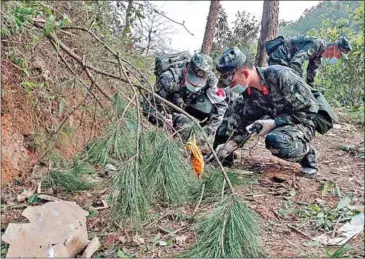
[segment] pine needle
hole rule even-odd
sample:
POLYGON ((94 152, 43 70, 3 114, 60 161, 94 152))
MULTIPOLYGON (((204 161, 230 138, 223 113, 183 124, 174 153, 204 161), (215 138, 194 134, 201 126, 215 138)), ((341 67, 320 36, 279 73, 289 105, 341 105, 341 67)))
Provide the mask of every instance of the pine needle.
POLYGON ((195 124, 197 123, 192 122, 191 123, 185 124, 182 128, 178 130, 180 135, 184 142, 187 142, 192 136, 196 136, 198 143, 200 143, 199 141, 203 140, 202 134, 206 134, 203 132, 202 131, 200 125, 195 124))
POLYGON ((203 219, 197 224, 196 228, 198 236, 198 240, 191 250, 184 254, 184 257, 219 258, 257 257, 263 257, 264 252, 259 243, 258 232, 259 234, 259 225, 257 219, 247 207, 247 206, 232 195, 230 195, 224 199, 214 211, 213 213, 203 219))
POLYGON ((92 144, 87 152, 88 158, 90 162, 96 163, 100 163, 104 165, 114 160, 122 161, 134 154, 135 154, 135 138, 133 132, 128 129, 123 121, 121 121, 117 124, 113 124, 105 131, 104 136, 98 139, 92 144))
POLYGON ((89 161, 95 163, 100 163, 103 165, 110 163, 115 160, 122 161, 129 157, 133 156, 136 152, 135 136, 136 122, 135 109, 130 107, 130 102, 128 105, 117 93, 112 97, 113 101, 113 107, 108 111, 108 115, 112 118, 110 124, 107 128, 102 137, 95 140, 88 149, 87 153, 89 161))
POLYGON ((189 190, 194 183, 194 172, 189 170, 191 167, 187 162, 182 149, 180 149, 178 144, 175 140, 167 139, 156 146, 152 156, 148 162, 148 164, 145 168, 146 176, 151 193, 154 197, 158 197, 169 204, 179 204, 188 200, 189 196, 189 190))
POLYGON ((77 160, 73 168, 67 170, 60 170, 60 169, 52 171, 49 174, 43 181, 45 187, 53 188, 56 187, 60 187, 63 191, 68 192, 73 192, 85 190, 89 189, 94 184, 87 182, 84 178, 83 180, 83 175, 87 174, 91 174, 95 172, 95 169, 85 162, 77 160))
MULTIPOLYGON (((205 185, 205 188, 203 196, 203 200, 206 202, 212 202, 219 201, 220 196, 216 194, 221 192, 222 188, 222 184, 224 180, 224 176, 222 174, 219 169, 211 165, 206 165, 205 172, 202 178, 202 181, 200 181, 198 186, 194 186, 191 190, 191 198, 193 202, 197 202, 200 199, 202 186, 205 185)), ((243 181, 238 174, 233 172, 229 171, 227 173, 232 185, 238 185, 243 183, 243 181)), ((225 190, 229 189, 228 185, 225 185, 225 190)))
POLYGON ((117 193, 116 197, 113 201, 111 219, 122 227, 126 227, 128 225, 134 229, 140 229, 143 220, 147 218, 148 205, 148 201, 145 194, 145 190, 142 185, 142 177, 138 169, 138 162, 136 157, 134 157, 121 164, 117 169, 117 170, 111 177, 112 188, 110 190, 117 193))

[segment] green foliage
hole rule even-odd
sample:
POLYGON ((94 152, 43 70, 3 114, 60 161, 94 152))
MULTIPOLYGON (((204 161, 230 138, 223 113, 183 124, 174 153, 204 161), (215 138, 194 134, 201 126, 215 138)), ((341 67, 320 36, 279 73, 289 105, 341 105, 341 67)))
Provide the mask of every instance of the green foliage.
POLYGON ((63 191, 68 192, 73 192, 90 189, 89 188, 93 185, 84 180, 80 179, 80 176, 75 174, 72 172, 68 172, 57 170, 58 171, 53 171, 49 174, 49 178, 46 180, 47 186, 54 187, 60 187, 63 191))
POLYGON ((46 177, 43 181, 44 185, 45 186, 53 188, 56 187, 60 187, 63 191, 68 192, 73 192, 85 190, 89 189, 89 188, 94 185, 90 183, 83 177, 87 174, 95 174, 95 169, 86 162, 80 160, 76 160, 72 166, 67 165, 67 163, 63 163, 63 166, 67 169, 56 169, 51 171, 46 177))
MULTIPOLYGON (((323 20, 336 21, 342 18, 349 20, 354 12, 360 5, 361 1, 322 1, 317 5, 305 10, 302 16, 296 21, 286 22, 288 21, 280 21, 279 26, 278 35, 282 35, 286 38, 296 36, 305 35, 311 30, 316 30, 320 29, 323 20)), ((354 23, 349 25, 353 29, 358 33, 362 33, 364 31, 359 28, 357 24, 354 23)))
POLYGON ((44 32, 46 36, 50 35, 52 32, 55 25, 55 17, 52 15, 50 15, 47 19, 45 23, 44 32))
POLYGON ((135 120, 135 113, 132 113, 123 99, 116 93, 113 97, 113 104, 112 109, 109 110, 108 115, 113 119, 105 131, 102 137, 95 140, 89 147, 87 153, 89 161, 94 163, 98 162, 104 165, 107 163, 113 162, 113 160, 121 161, 136 153, 135 128, 136 127, 135 120))
MULTIPOLYGON (((205 169, 202 175, 202 179, 199 183, 199 185, 195 186, 191 191, 191 197, 194 202, 198 202, 201 195, 202 186, 205 185, 204 190, 203 200, 207 202, 213 202, 218 201, 221 197, 220 195, 222 191, 224 178, 220 169, 209 164, 205 166, 205 169)), ((243 179, 239 177, 239 175, 235 172, 231 170, 227 172, 228 177, 233 185, 238 185, 244 183, 243 179)), ((228 190, 228 185, 225 183, 225 190, 228 190)))
POLYGON ((184 255, 185 257, 218 258, 259 257, 263 257, 264 253, 263 248, 260 246, 258 237, 259 229, 259 225, 257 219, 247 207, 246 205, 232 196, 229 196, 224 199, 213 212, 198 223, 196 227, 196 231, 198 235, 198 241, 193 247, 193 248, 184 255))
POLYGON ((1 37, 8 37, 16 33, 21 32, 24 26, 28 26, 32 23, 32 19, 37 16, 42 15, 47 7, 42 1, 2 1, 1 4, 2 9, 1 22, 1 37))
POLYGON ((188 197, 188 192, 193 183, 193 173, 190 169, 190 166, 184 156, 184 154, 177 142, 168 138, 167 139, 159 143, 153 151, 153 154, 147 163, 149 163, 144 170, 146 170, 146 178, 148 181, 149 190, 153 192, 150 194, 158 197, 169 204, 178 204, 187 201, 188 197))
POLYGON ((136 146, 133 134, 127 127, 123 121, 118 122, 120 123, 109 125, 104 134, 101 138, 96 139, 91 145, 87 153, 89 161, 95 163, 100 163, 103 165, 114 162, 112 160, 122 161, 130 155, 135 153, 135 148, 136 146))
POLYGON ((26 94, 31 94, 34 89, 38 88, 43 87, 43 83, 41 84, 36 83, 32 82, 29 82, 25 81, 27 82, 22 82, 21 85, 25 90, 28 93, 26 94))
POLYGON ((316 85, 319 90, 324 93, 325 97, 332 105, 348 107, 351 111, 363 106, 363 102, 362 98, 364 94, 363 88, 364 62, 364 37, 363 33, 364 27, 364 2, 360 1, 323 1, 316 6, 304 12, 303 16, 297 22, 281 22, 279 26, 279 34, 288 37, 303 35, 313 36, 331 42, 335 41, 339 36, 346 36, 349 40, 354 50, 348 56, 349 60, 341 59, 334 65, 328 65, 323 62, 317 72, 316 81, 316 85))
POLYGON ((64 14, 62 19, 60 20, 59 21, 57 25, 58 28, 62 28, 65 24, 65 26, 69 26, 71 24, 70 17, 69 19, 68 15, 64 14))
POLYGON ((353 198, 349 196, 344 196, 335 207, 331 208, 327 207, 325 201, 319 200, 317 204, 312 204, 310 207, 304 210, 299 213, 302 217, 306 218, 315 222, 315 228, 320 229, 327 231, 331 230, 334 226, 336 221, 340 219, 343 222, 350 220, 354 213, 349 209, 349 204, 353 198))
POLYGON ((331 258, 344 258, 348 256, 349 248, 349 246, 346 241, 346 243, 342 245, 332 253, 330 251, 327 247, 325 251, 326 253, 326 257, 331 258))
POLYGON ((5 258, 6 255, 8 251, 9 245, 7 243, 3 243, 2 241, 1 246, 1 258, 5 258))
POLYGON ((134 229, 140 229, 142 221, 148 217, 148 213, 147 213, 149 205, 145 190, 142 185, 143 180, 137 157, 135 156, 118 166, 117 171, 113 174, 109 180, 111 187, 110 189, 113 196, 113 203, 111 215, 112 220, 123 227, 129 226, 134 229))
POLYGON ((95 208, 89 207, 89 211, 88 209, 89 213, 89 216, 88 214, 87 218, 91 218, 98 215, 99 214, 98 210, 93 209, 95 208))
POLYGON ((33 204, 38 202, 39 200, 39 199, 37 194, 34 194, 28 198, 28 203, 33 204))
POLYGON ((323 62, 317 71, 316 82, 316 87, 324 94, 326 98, 332 105, 349 107, 352 110, 363 106, 363 94, 364 57, 364 37, 363 33, 364 25, 364 3, 360 1, 323 1, 316 6, 304 12, 303 16, 297 22, 281 22, 279 26, 279 35, 286 37, 305 35, 313 36, 331 42, 335 41, 339 36, 346 36, 349 40, 354 50, 348 56, 348 61, 342 58, 335 65, 329 65, 323 62))
POLYGON ((322 196, 328 195, 327 194, 330 190, 334 196, 341 197, 341 192, 339 187, 336 182, 331 181, 327 181, 319 187, 319 190, 322 191, 322 196))
POLYGON ((225 49, 229 47, 238 46, 248 57, 252 59, 255 55, 256 49, 256 44, 252 44, 257 37, 259 29, 259 22, 249 13, 245 11, 238 11, 235 16, 236 20, 232 24, 232 28, 228 25, 227 15, 224 8, 220 4, 219 10, 218 19, 213 41, 212 54, 213 59, 220 55, 225 49))

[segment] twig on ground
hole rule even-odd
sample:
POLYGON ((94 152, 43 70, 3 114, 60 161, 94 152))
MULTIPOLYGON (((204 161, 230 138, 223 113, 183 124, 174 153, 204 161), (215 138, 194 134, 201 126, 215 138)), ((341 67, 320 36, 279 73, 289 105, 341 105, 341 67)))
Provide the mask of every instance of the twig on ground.
POLYGON ((289 224, 287 224, 288 227, 292 229, 306 237, 310 239, 311 239, 311 237, 295 227, 289 224))
POLYGON ((342 217, 343 216, 339 216, 339 217, 336 222, 333 230, 332 235, 331 237, 334 238, 337 230, 338 225, 342 217))

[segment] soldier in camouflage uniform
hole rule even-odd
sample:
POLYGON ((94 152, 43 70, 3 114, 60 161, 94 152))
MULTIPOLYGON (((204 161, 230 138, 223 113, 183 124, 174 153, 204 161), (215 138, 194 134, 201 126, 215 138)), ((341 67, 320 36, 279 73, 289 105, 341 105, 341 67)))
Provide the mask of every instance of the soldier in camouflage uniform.
POLYGON ((318 104, 308 85, 292 69, 278 65, 266 67, 255 67, 237 47, 226 50, 217 60, 216 68, 224 79, 229 81, 230 89, 240 95, 226 111, 223 122, 217 132, 215 147, 219 157, 223 160, 236 149, 242 146, 247 135, 246 127, 254 123, 262 124, 262 129, 258 135, 265 136, 266 147, 276 156, 287 161, 298 162, 302 165, 302 173, 311 177, 315 176, 317 172, 316 154, 310 143, 315 133, 315 126, 312 120, 318 111, 318 104))
MULTIPOLYGON (((184 110, 188 113, 202 122, 202 125, 208 138, 208 142, 213 145, 215 134, 223 119, 224 114, 228 106, 225 100, 225 92, 216 86, 218 81, 212 70, 212 59, 207 55, 200 53, 196 53, 192 58, 186 68, 172 68, 161 74, 157 81, 158 89, 156 93, 184 110)), ((192 121, 181 113, 174 112, 172 118, 174 128, 178 130, 183 128, 192 121)), ((149 116, 151 122, 155 122, 156 115, 153 114, 153 110, 147 107, 145 115, 149 116)), ((156 107, 160 109, 161 105, 158 103, 156 107)), ((198 135, 198 140, 201 140, 198 135)))
POLYGON ((308 60, 308 63, 306 77, 307 84, 314 87, 316 71, 321 63, 321 58, 324 58, 328 64, 333 64, 337 62, 338 58, 343 57, 347 59, 346 54, 353 50, 352 49, 351 45, 345 37, 341 36, 335 42, 331 43, 326 42, 323 40, 307 36, 295 37, 285 40, 281 35, 265 44, 267 54, 269 55, 268 62, 269 65, 283 65, 291 68, 301 76, 303 76, 303 66, 305 61, 308 60))

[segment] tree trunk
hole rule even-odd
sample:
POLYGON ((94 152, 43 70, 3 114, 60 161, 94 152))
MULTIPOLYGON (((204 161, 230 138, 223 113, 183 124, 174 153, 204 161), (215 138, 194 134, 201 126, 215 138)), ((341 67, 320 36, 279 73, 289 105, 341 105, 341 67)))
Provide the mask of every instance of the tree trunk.
POLYGON ((209 12, 206 25, 205 33, 202 46, 202 53, 207 54, 205 55, 210 55, 212 49, 212 45, 214 36, 215 28, 218 18, 219 9, 220 1, 218 0, 211 0, 211 3, 209 12))
POLYGON ((122 33, 122 38, 124 38, 125 39, 130 32, 130 28, 131 24, 130 21, 130 17, 132 14, 133 0, 128 0, 128 5, 126 11, 126 17, 125 22, 126 20, 125 26, 122 33))
POLYGON ((261 25, 260 37, 258 43, 255 65, 261 67, 267 65, 267 56, 265 48, 265 43, 275 38, 277 31, 278 27, 279 5, 279 0, 265 0, 263 5, 263 9, 261 25))

